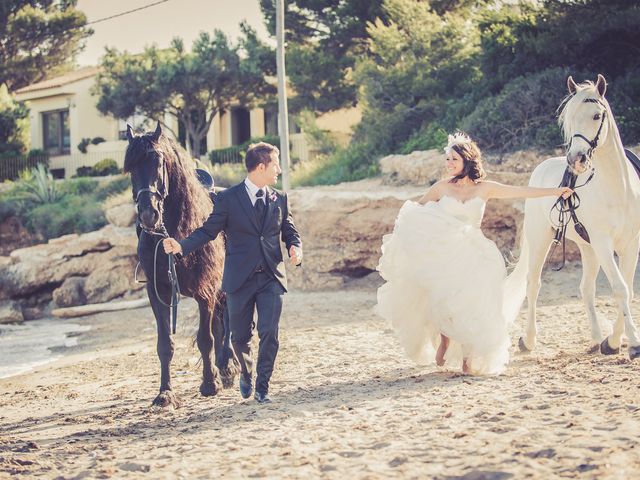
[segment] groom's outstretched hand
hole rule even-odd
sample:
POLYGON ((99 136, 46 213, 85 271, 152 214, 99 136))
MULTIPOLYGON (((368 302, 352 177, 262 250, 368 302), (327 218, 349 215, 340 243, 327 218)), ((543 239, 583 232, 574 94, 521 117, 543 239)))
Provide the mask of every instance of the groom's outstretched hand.
POLYGON ((171 238, 167 238, 162 241, 163 243, 163 247, 166 254, 182 254, 182 248, 181 246, 175 239, 171 238))
POLYGON ((291 246, 289 250, 289 255, 291 259, 291 263, 295 266, 297 266, 301 265, 302 261, 303 254, 301 248, 296 246, 291 246))

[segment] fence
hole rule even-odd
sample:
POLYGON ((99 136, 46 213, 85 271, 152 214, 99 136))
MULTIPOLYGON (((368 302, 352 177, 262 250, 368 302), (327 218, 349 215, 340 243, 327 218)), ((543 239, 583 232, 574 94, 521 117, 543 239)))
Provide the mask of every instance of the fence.
MULTIPOLYGON (((207 156, 212 164, 243 163, 244 157, 247 147, 243 145, 213 150, 208 152, 207 156)), ((290 136, 290 156, 293 161, 306 161, 313 157, 314 152, 310 150, 307 142, 302 134, 294 134, 290 136)))
POLYGON ((78 175, 78 169, 82 167, 92 167, 101 160, 110 159, 114 160, 117 164, 119 168, 123 168, 125 151, 113 151, 111 152, 91 152, 84 154, 81 153, 57 156, 40 155, 5 157, 0 157, 0 182, 7 180, 15 180, 23 170, 33 168, 40 163, 47 165, 54 178, 69 178, 78 175))

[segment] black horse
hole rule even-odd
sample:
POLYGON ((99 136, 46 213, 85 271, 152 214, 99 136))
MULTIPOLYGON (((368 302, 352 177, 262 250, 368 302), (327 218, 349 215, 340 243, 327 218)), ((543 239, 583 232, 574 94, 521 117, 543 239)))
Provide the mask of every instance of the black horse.
MULTIPOLYGON (((177 239, 183 239, 203 223, 212 210, 212 201, 207 191, 198 181, 195 170, 185 151, 173 140, 163 135, 159 121, 155 132, 136 136, 127 125, 128 146, 126 151, 124 168, 131 176, 132 190, 137 209, 138 256, 147 279, 147 292, 157 323, 157 351, 161 366, 160 392, 152 404, 160 406, 179 406, 179 402, 171 388, 170 364, 174 353, 174 344, 170 329, 170 310, 172 287, 168 274, 169 260, 160 243, 167 235, 177 239)), ((231 386, 238 371, 237 360, 229 346, 229 339, 223 323, 224 296, 220 290, 224 259, 224 239, 218 238, 193 254, 176 260, 175 266, 180 292, 195 299, 199 307, 199 324, 197 344, 202 356, 203 376, 200 391, 203 396, 214 396, 222 386, 231 386), (210 356, 215 346, 215 365, 210 356)))

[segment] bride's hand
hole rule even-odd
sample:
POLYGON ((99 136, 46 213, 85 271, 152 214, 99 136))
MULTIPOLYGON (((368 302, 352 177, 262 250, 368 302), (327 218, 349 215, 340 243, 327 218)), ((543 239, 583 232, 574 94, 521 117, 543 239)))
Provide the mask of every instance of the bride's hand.
POLYGON ((559 187, 557 190, 557 195, 562 198, 565 199, 569 198, 574 192, 571 188, 567 187, 559 187))

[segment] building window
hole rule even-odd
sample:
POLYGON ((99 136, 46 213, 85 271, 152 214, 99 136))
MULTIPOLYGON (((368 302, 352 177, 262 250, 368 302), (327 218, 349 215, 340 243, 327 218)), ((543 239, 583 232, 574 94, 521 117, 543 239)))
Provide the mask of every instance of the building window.
POLYGON ((278 113, 276 108, 265 108, 264 113, 265 135, 270 136, 278 136, 278 113))
MULTIPOLYGON (((268 107, 264 109, 264 113, 265 135, 270 136, 279 136, 278 116, 278 112, 277 108, 273 107, 268 107)), ((289 133, 294 134, 301 133, 301 128, 296 122, 293 116, 289 115, 289 133)))
POLYGON ((247 141, 251 138, 250 117, 250 111, 242 107, 231 108, 231 123, 232 145, 240 145, 247 141))
POLYGON ((70 153, 70 139, 69 110, 58 110, 60 111, 46 112, 42 114, 44 139, 43 143, 44 149, 52 155, 61 155, 70 153))

